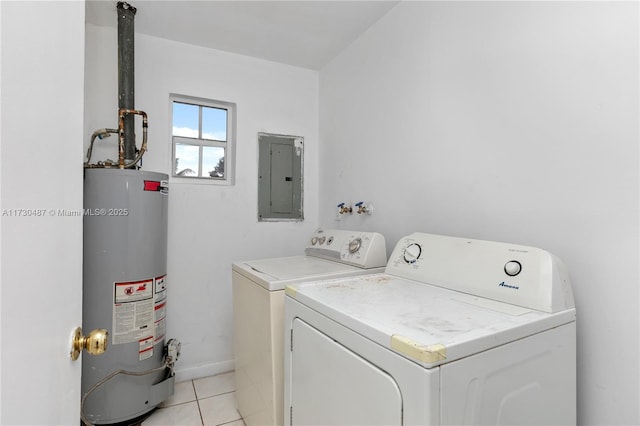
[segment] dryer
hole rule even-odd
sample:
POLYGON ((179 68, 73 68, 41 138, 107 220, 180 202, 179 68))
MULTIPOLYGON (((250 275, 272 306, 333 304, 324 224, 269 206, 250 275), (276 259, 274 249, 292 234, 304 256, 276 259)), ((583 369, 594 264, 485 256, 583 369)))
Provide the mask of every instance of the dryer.
POLYGON ((293 284, 286 286, 285 311, 285 425, 522 425, 576 424, 576 312, 568 274, 560 259, 543 250, 519 245, 419 233, 400 239, 393 252, 384 273, 293 284))
POLYGON ((247 425, 283 425, 283 375, 284 289, 285 285, 304 281, 351 276, 383 272, 387 261, 385 239, 380 233, 327 229, 316 230, 308 240, 305 248, 304 255, 237 262, 232 265, 232 273, 236 396, 237 408, 247 425))

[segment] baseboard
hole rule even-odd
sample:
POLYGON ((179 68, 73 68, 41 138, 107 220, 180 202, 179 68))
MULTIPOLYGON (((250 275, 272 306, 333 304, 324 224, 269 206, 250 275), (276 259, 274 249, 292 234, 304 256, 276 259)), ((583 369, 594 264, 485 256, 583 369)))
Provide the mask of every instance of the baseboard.
POLYGON ((231 360, 221 362, 206 364, 193 367, 188 367, 183 369, 179 368, 179 360, 176 364, 175 372, 176 378, 176 382, 179 382, 207 377, 235 370, 234 369, 234 361, 231 360))

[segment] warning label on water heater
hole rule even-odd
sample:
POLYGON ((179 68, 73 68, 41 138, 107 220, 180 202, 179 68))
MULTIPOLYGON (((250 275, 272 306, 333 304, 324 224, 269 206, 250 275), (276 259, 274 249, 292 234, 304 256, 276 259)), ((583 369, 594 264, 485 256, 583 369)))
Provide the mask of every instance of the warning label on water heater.
POLYGON ((154 340, 152 336, 139 340, 139 360, 142 361, 149 358, 153 356, 153 348, 154 340))
POLYGON ((122 344, 132 342, 139 342, 147 339, 152 336, 151 341, 153 341, 155 312, 154 305, 153 279, 127 282, 114 282, 114 303, 112 329, 112 344, 122 344))
POLYGON ((159 342, 165 338, 166 330, 166 306, 167 288, 166 275, 164 275, 155 278, 155 302, 154 309, 155 313, 154 330, 155 339, 154 344, 159 342))

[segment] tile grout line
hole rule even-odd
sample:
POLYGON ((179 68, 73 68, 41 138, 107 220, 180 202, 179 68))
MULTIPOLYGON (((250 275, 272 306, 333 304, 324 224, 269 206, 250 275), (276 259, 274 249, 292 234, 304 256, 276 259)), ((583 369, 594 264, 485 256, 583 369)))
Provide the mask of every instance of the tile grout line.
POLYGON ((238 421, 242 421, 243 425, 244 423, 244 419, 243 421, 242 416, 240 419, 228 421, 229 422, 222 423, 216 426, 222 426, 230 424, 238 421))
POLYGON ((226 395, 233 393, 235 393, 235 390, 231 390, 231 391, 224 392, 217 394, 208 396, 204 396, 201 398, 196 398, 199 399, 207 399, 214 398, 219 396, 226 395))
MULTIPOLYGON (((226 421, 223 423, 216 423, 216 426, 222 426, 230 424, 238 421, 242 421, 242 425, 246 425, 243 418, 235 406, 234 407, 234 408, 236 412, 239 417, 237 419, 226 421)), ((222 396, 231 394, 235 394, 235 389, 233 390, 213 395, 204 397, 202 397, 203 400, 215 398, 222 396)), ((198 402, 198 407, 200 411, 200 409, 199 403, 200 397, 199 399, 196 394, 196 398, 198 402)), ((204 420, 201 412, 201 418, 204 426, 204 420)))
POLYGON ((198 408, 198 412, 201 420, 201 424, 204 426, 204 420, 202 414, 201 407, 200 409, 199 399, 195 386, 194 380, 191 380, 192 385, 196 399, 196 403, 198 408))

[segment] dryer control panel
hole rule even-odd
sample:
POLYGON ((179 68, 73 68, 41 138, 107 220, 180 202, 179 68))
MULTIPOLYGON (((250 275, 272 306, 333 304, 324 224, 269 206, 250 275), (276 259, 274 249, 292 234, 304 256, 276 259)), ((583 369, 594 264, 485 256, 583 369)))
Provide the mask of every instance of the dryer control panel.
POLYGON ((384 236, 378 233, 374 232, 351 231, 319 228, 312 235, 307 242, 305 250, 306 255, 327 259, 367 269, 369 268, 382 267, 387 264, 386 247, 384 236))
POLYGON ((470 239, 422 233, 415 233, 400 239, 391 255, 385 273, 485 298, 546 312, 555 312, 574 307, 574 301, 568 273, 563 263, 557 257, 546 251, 537 248, 506 243, 470 239))

